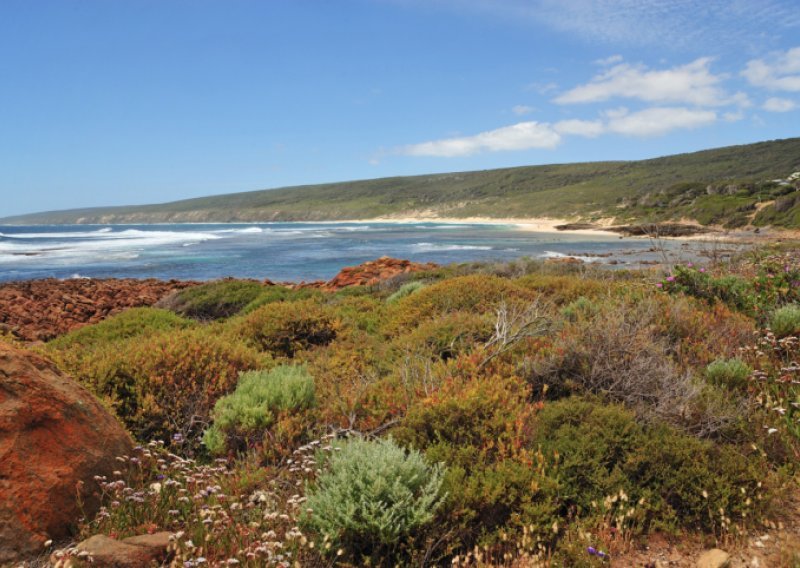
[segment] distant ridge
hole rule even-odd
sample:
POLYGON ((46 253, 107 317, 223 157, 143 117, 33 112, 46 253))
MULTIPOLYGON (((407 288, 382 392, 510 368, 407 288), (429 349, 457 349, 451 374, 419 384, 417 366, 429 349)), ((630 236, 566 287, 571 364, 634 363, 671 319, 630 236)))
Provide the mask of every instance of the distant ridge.
POLYGON ((291 187, 212 196, 151 205, 89 208, 38 213, 0 218, 0 223, 16 224, 232 222, 345 220, 424 216, 450 218, 476 217, 519 218, 549 217, 583 219, 614 217, 621 221, 691 218, 705 224, 774 224, 780 226, 800 226, 800 192, 789 176, 800 169, 800 137, 713 149, 639 161, 598 162, 520 167, 491 170, 401 177, 291 187))

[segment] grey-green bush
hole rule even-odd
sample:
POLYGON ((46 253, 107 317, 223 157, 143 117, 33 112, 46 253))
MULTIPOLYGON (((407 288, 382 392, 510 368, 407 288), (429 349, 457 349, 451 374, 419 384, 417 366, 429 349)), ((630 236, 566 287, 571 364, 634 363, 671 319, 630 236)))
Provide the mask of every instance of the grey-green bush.
POLYGON ((777 309, 772 315, 770 322, 770 328, 777 337, 781 338, 800 334, 800 305, 792 304, 777 309))
POLYGON ((203 443, 212 454, 221 454, 227 451, 245 449, 253 443, 260 440, 264 432, 272 426, 278 413, 282 411, 301 411, 312 407, 315 402, 315 388, 313 379, 304 366, 282 365, 268 371, 254 371, 241 374, 235 391, 217 401, 212 414, 213 424, 204 434, 203 443))
POLYGON ((422 289, 426 285, 420 281, 412 281, 405 284, 387 298, 387 303, 393 303, 422 289))
POLYGON ((731 359, 718 359, 709 364, 706 368, 705 375, 709 382, 716 385, 725 387, 734 390, 739 390, 746 387, 749 378, 752 373, 752 369, 745 363, 738 359, 735 358, 731 359))
POLYGON ((337 547, 344 547, 357 561, 361 555, 373 556, 396 546, 414 530, 428 523, 444 497, 440 492, 444 471, 442 464, 429 465, 417 450, 406 451, 390 439, 373 441, 355 438, 349 440, 330 456, 326 469, 318 478, 316 484, 307 490, 307 507, 313 511, 306 517, 306 523, 320 534, 328 537, 337 547))

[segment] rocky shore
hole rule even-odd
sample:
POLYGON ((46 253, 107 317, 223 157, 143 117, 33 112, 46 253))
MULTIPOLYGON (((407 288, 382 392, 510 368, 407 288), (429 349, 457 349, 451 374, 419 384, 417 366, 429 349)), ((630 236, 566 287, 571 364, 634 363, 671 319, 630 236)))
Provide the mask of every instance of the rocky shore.
MULTIPOLYGON (((4 283, 0 285, 0 331, 26 342, 46 341, 88 324, 93 324, 129 308, 155 305, 158 301, 175 292, 201 283, 192 281, 145 279, 87 279, 49 279, 4 283)), ((348 287, 373 285, 401 274, 434 268, 435 264, 422 264, 400 259, 384 257, 357 266, 344 268, 331 280, 300 283, 276 283, 265 279, 265 285, 281 285, 293 288, 315 288, 332 292, 348 287)))

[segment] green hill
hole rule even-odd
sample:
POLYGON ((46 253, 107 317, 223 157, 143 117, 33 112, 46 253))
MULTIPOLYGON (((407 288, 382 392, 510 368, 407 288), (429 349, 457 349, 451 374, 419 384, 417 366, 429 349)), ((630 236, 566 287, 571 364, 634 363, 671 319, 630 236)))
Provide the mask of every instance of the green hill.
POLYGON ((717 149, 639 161, 597 162, 521 167, 492 170, 389 178, 294 187, 229 194, 150 205, 80 209, 40 213, 2 218, 0 222, 21 224, 100 223, 307 221, 353 219, 430 214, 446 217, 549 217, 587 219, 614 216, 620 221, 693 218, 704 224, 800 226, 800 183, 796 180, 779 183, 770 180, 786 180, 793 172, 800 171, 800 137, 717 149))

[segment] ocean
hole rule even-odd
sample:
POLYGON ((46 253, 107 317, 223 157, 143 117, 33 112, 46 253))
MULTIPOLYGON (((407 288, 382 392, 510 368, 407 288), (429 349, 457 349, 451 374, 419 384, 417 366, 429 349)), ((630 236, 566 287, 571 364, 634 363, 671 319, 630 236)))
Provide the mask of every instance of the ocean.
MULTIPOLYGON (((615 235, 580 235, 567 232, 547 233, 529 231, 516 225, 439 223, 365 223, 288 223, 6 226, 0 225, 0 281, 54 277, 59 278, 102 277, 210 280, 227 276, 297 282, 332 278, 341 268, 385 256, 442 264, 472 261, 509 260, 520 257, 549 258, 578 255, 587 262, 611 263, 618 267, 637 268, 647 261, 660 260, 661 254, 648 239, 622 238, 615 235)), ((681 253, 682 241, 672 240, 665 245, 676 254, 681 253)))

